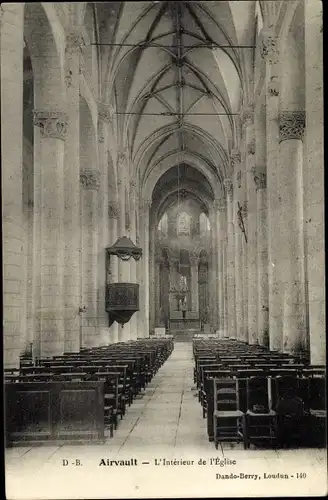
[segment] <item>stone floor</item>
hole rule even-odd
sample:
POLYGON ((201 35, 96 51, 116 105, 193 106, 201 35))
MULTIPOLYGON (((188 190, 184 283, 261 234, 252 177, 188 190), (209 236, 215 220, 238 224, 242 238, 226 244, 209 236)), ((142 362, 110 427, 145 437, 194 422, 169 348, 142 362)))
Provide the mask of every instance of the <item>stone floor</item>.
POLYGON ((108 437, 104 445, 21 447, 6 450, 5 457, 7 499, 51 499, 197 497, 305 496, 310 495, 324 495, 327 491, 326 450, 245 450, 239 445, 224 444, 216 451, 213 444, 208 442, 206 431, 206 420, 202 419, 201 408, 193 385, 193 365, 191 343, 176 343, 172 355, 161 368, 147 388, 129 408, 112 439, 108 437), (287 474, 288 478, 268 477, 275 474, 287 474), (108 460, 112 465, 100 465, 108 460), (119 464, 123 459, 127 465, 119 464))

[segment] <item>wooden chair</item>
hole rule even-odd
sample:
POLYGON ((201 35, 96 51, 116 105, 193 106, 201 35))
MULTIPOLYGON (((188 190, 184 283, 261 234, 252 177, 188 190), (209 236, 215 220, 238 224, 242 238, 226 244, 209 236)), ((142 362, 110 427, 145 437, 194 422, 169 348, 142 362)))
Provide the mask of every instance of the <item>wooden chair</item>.
POLYGON ((243 441, 245 450, 247 447, 247 434, 245 413, 239 409, 239 396, 238 379, 213 379, 214 389, 214 409, 213 416, 214 438, 215 448, 218 449, 218 443, 222 441, 236 441, 238 442, 243 441))
POLYGON ((276 411, 272 410, 269 395, 270 393, 271 377, 251 377, 246 380, 247 404, 246 418, 247 430, 247 445, 249 449, 251 443, 256 443, 266 441, 270 441, 271 447, 276 444, 278 432, 276 411))
POLYGON ((311 445, 317 447, 325 447, 326 443, 326 420, 327 416, 326 401, 326 382, 325 377, 312 377, 308 379, 309 385, 309 402, 310 424, 311 445))
POLYGON ((289 447, 293 445, 299 446, 303 446, 308 443, 309 415, 306 411, 306 403, 300 392, 300 385, 298 377, 284 376, 278 376, 275 380, 275 404, 274 409, 277 414, 278 435, 277 442, 280 447, 289 447))

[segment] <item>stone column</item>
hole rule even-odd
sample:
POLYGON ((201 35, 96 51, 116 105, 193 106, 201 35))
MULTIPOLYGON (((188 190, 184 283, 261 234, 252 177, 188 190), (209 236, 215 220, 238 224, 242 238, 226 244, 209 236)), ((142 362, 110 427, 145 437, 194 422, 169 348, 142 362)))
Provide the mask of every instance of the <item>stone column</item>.
MULTIPOLYGON (((130 183, 130 237, 136 245, 136 184, 133 179, 130 183)), ((138 331, 137 312, 130 318, 130 336, 132 340, 136 340, 138 337, 138 331)), ((133 257, 130 260, 130 279, 131 283, 137 283, 137 273, 136 266, 137 264, 133 257)))
POLYGON ((81 317, 78 312, 81 305, 80 273, 81 241, 80 208, 80 125, 79 106, 80 58, 84 41, 79 29, 73 29, 66 36, 65 67, 65 78, 67 97, 67 109, 69 124, 67 130, 67 139, 65 143, 65 190, 64 194, 65 198, 64 226, 65 232, 65 265, 64 288, 65 314, 65 352, 79 351, 80 345, 80 337, 81 317))
POLYGON ((240 224, 238 207, 242 201, 242 195, 238 193, 236 184, 238 181, 237 176, 239 172, 241 174, 240 166, 241 168, 241 155, 239 151, 233 150, 231 154, 231 162, 233 170, 235 173, 235 187, 233 191, 234 196, 233 211, 234 239, 234 263, 235 285, 235 300, 236 322, 236 338, 240 340, 244 340, 243 293, 243 268, 242 241, 243 235, 240 224))
POLYGON ((199 299, 198 278, 198 264, 199 260, 197 256, 192 256, 191 258, 190 256, 191 268, 191 292, 192 312, 197 313, 197 317, 199 317, 199 299))
POLYGON ((235 262, 235 246, 234 235, 233 212, 233 184, 231 179, 224 179, 224 186, 226 191, 227 207, 227 249, 226 253, 227 269, 227 304, 228 326, 228 336, 231 338, 236 338, 236 315, 235 292, 235 272, 234 268, 235 262))
POLYGON ((161 267, 162 259, 160 255, 156 255, 155 260, 155 298, 154 303, 155 301, 155 327, 162 326, 164 325, 160 324, 161 320, 161 316, 160 311, 162 306, 161 301, 161 267))
POLYGON ((269 347, 269 314, 268 291, 268 261, 267 238, 267 204, 266 181, 265 167, 257 167, 254 171, 254 180, 257 192, 257 286, 257 309, 258 313, 257 320, 258 332, 257 334, 258 344, 269 347))
POLYGON ((23 138, 22 134, 23 112, 23 46, 24 4, 1 4, 2 13, 0 34, 1 94, 1 142, 2 164, 2 220, 3 242, 3 331, 4 345, 4 367, 19 367, 19 357, 24 346, 26 325, 22 316, 21 298, 23 294, 24 261, 23 252, 23 243, 24 239, 23 228, 22 167, 22 152, 23 138))
POLYGON ((323 42, 322 38, 323 24, 322 11, 323 3, 319 0, 307 0, 304 5, 305 21, 305 69, 306 91, 305 95, 306 107, 306 130, 305 134, 306 154, 306 159, 304 163, 304 211, 307 275, 309 314, 310 354, 312 364, 325 364, 326 354, 325 289, 325 254, 324 231, 324 185, 323 128, 323 42))
POLYGON ((106 103, 100 101, 98 104, 98 140, 99 166, 101 178, 98 197, 99 222, 98 227, 98 309, 98 313, 100 345, 108 345, 110 342, 110 334, 108 324, 108 315, 105 309, 106 293, 106 281, 105 277, 106 261, 106 248, 109 244, 109 226, 108 207, 109 203, 108 154, 108 125, 111 119, 110 110, 106 103))
POLYGON ((143 200, 141 200, 140 209, 140 228, 143 253, 142 259, 140 259, 141 269, 140 292, 140 314, 139 316, 140 320, 139 337, 149 337, 149 216, 151 204, 151 200, 143 200))
POLYGON ((282 216, 280 222, 280 232, 284 242, 280 249, 280 266, 282 289, 284 293, 283 330, 283 350, 289 352, 295 352, 306 349, 305 311, 305 296, 303 266, 304 259, 303 246, 303 233, 301 223, 303 212, 302 200, 303 192, 301 184, 303 165, 303 146, 302 141, 305 125, 305 113, 301 111, 281 111, 279 115, 280 143, 280 166, 279 171, 280 189, 279 193, 281 202, 282 216))
POLYGON ((281 276, 279 272, 280 252, 282 244, 280 230, 280 183, 278 175, 279 161, 279 128, 278 119, 279 93, 278 62, 275 32, 271 29, 263 29, 261 33, 260 42, 260 52, 262 57, 266 62, 266 80, 265 84, 266 88, 266 136, 267 154, 266 158, 267 162, 268 226, 268 275, 269 297, 269 347, 273 350, 282 350, 283 311, 283 293, 281 289, 281 276))
POLYGON ((218 328, 220 339, 226 335, 225 326, 225 292, 226 270, 224 264, 225 233, 226 217, 226 209, 225 202, 221 200, 217 200, 216 207, 216 227, 218 247, 217 248, 217 263, 218 271, 217 273, 218 277, 217 284, 218 306, 218 328))
POLYGON ((257 269, 256 256, 257 252, 256 221, 257 216, 256 211, 256 192, 253 177, 253 172, 255 161, 254 115, 254 109, 253 104, 244 107, 242 111, 241 117, 244 129, 245 145, 246 196, 247 206, 247 259, 246 263, 247 269, 246 279, 247 283, 247 339, 250 344, 257 344, 257 269))
POLYGON ((89 169, 82 171, 81 176, 82 194, 81 192, 82 216, 82 307, 86 307, 86 311, 83 315, 82 324, 82 342, 83 347, 90 347, 99 345, 99 331, 97 321, 98 264, 97 260, 98 252, 98 236, 97 225, 98 219, 97 200, 100 178, 99 172, 96 170, 89 169))
POLYGON ((211 252, 209 256, 209 300, 210 314, 209 314, 211 329, 211 333, 213 333, 217 330, 218 310, 217 287, 217 245, 216 222, 216 212, 214 203, 210 211, 211 239, 211 252))
MULTIPOLYGON (((116 202, 111 200, 108 205, 109 231, 109 246, 114 245, 118 238, 118 221, 120 213, 119 212, 119 204, 116 202)), ((110 255, 110 264, 109 275, 107 279, 108 283, 118 283, 118 257, 114 255, 110 255)), ((109 329, 109 333, 110 343, 114 343, 118 342, 119 337, 119 325, 115 320, 109 329)))
POLYGON ((150 307, 149 314, 150 314, 149 323, 150 333, 154 334, 155 322, 155 307, 156 307, 154 298, 155 296, 155 228, 154 223, 155 222, 151 221, 150 238, 150 248, 149 271, 149 276, 150 296, 153 300, 150 300, 149 309, 150 307))
MULTIPOLYGON (((118 158, 118 192, 120 212, 119 225, 119 237, 126 236, 127 231, 126 228, 126 207, 125 194, 126 180, 128 169, 127 160, 127 156, 125 153, 121 153, 118 158)), ((123 261, 120 258, 118 261, 118 281, 121 282, 126 283, 130 282, 130 266, 129 262, 123 261)), ((124 342, 130 340, 130 322, 124 324, 124 326, 119 326, 119 341, 124 342)))
POLYGON ((40 342, 40 355, 44 357, 63 353, 65 332, 64 327, 64 249, 65 245, 64 240, 64 143, 66 136, 68 118, 66 114, 60 111, 34 110, 35 140, 38 144, 38 160, 42 170, 40 178, 39 217, 41 235, 40 270, 40 308, 39 312, 41 337, 40 342))

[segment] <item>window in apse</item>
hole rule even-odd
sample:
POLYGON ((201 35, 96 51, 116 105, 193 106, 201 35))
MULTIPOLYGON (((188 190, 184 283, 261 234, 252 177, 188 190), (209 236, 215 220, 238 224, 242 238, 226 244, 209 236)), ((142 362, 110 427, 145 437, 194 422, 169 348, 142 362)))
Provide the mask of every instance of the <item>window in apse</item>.
POLYGON ((201 236, 205 236, 210 229, 210 223, 208 218, 205 213, 202 212, 200 215, 199 219, 200 229, 200 234, 201 236))
POLYGON ((185 212, 183 212, 178 215, 177 222, 177 229, 178 235, 190 235, 190 216, 185 212))
POLYGON ((161 219, 158 225, 158 230, 166 237, 167 237, 168 231, 168 217, 166 213, 165 213, 161 219))

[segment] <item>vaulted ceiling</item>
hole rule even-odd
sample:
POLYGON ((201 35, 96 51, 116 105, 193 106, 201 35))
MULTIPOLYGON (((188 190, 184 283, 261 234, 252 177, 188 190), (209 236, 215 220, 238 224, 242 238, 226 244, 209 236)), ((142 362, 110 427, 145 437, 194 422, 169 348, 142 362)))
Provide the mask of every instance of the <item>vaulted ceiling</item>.
POLYGON ((206 172, 215 196, 222 188, 223 179, 230 175, 229 152, 238 145, 239 135, 238 131, 240 107, 249 92, 254 51, 256 7, 256 1, 162 2, 107 2, 97 4, 102 59, 103 91, 106 100, 111 103, 116 111, 119 148, 128 148, 131 161, 143 185, 153 176, 152 189, 165 170, 183 162, 206 172))

